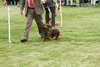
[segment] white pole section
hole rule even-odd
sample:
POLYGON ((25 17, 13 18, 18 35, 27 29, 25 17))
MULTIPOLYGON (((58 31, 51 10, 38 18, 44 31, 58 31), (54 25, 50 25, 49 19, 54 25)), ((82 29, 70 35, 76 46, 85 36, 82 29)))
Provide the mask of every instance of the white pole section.
POLYGON ((10 26, 10 6, 8 4, 8 33, 9 39, 9 43, 11 43, 11 37, 10 26))
POLYGON ((70 0, 70 5, 73 5, 73 0, 70 0))
POLYGON ((61 4, 61 0, 60 1, 60 18, 61 26, 63 26, 62 21, 62 9, 61 4))

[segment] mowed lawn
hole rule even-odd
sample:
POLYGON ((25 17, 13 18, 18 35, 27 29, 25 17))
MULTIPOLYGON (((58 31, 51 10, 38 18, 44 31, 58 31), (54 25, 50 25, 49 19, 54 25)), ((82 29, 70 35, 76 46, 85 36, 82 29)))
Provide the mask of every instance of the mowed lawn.
MULTIPOLYGON (((61 27, 59 26, 55 28, 58 28, 61 32, 61 34, 58 40, 53 40, 45 42, 42 42, 42 38, 41 40, 40 37, 38 33, 37 28, 35 21, 33 21, 33 22, 30 33, 29 41, 25 43, 21 43, 20 40, 22 36, 24 29, 25 24, 25 20, 26 20, 24 16, 20 15, 19 8, 20 7, 12 6, 11 7, 11 39, 12 43, 10 45, 8 42, 8 32, 7 27, 8 29, 7 22, 7 7, 0 7, 0 67, 100 67, 100 8, 88 7, 62 7, 63 21, 63 26, 61 27)), ((60 21, 60 17, 58 12, 56 19, 57 22, 60 21)))

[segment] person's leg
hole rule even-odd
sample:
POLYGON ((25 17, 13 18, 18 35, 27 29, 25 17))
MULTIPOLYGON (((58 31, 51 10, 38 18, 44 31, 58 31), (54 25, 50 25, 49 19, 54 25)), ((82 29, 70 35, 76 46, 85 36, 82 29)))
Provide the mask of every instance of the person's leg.
POLYGON ((20 0, 17 0, 17 5, 19 8, 20 4, 20 0))
POLYGON ((67 2, 67 0, 64 0, 64 6, 66 6, 67 2))
POLYGON ((43 23, 42 20, 42 15, 37 15, 35 11, 34 14, 34 18, 36 22, 38 29, 40 35, 41 35, 43 31, 42 28, 43 23))
POLYGON ((3 4, 3 6, 6 6, 7 2, 6 0, 2 0, 3 4))
POLYGON ((85 1, 86 0, 82 0, 82 5, 84 5, 85 1))
POLYGON ((7 1, 7 5, 11 5, 11 4, 10 0, 5 0, 7 1))
POLYGON ((13 6, 14 4, 14 0, 11 0, 12 4, 13 6))
POLYGON ((45 8, 46 13, 45 14, 45 19, 47 24, 49 24, 50 18, 49 8, 45 8))
POLYGON ((96 7, 95 6, 96 1, 94 0, 93 1, 93 2, 92 6, 96 7))
POLYGON ((23 36, 23 39, 27 39, 28 40, 30 29, 30 28, 32 24, 33 16, 32 15, 32 11, 33 10, 29 9, 27 16, 26 24, 23 36))
POLYGON ((17 5, 17 1, 19 0, 15 0, 15 5, 17 5))
POLYGON ((50 7, 52 18, 51 17, 51 22, 52 26, 55 26, 55 16, 56 18, 55 11, 55 6, 51 6, 53 7, 50 7))

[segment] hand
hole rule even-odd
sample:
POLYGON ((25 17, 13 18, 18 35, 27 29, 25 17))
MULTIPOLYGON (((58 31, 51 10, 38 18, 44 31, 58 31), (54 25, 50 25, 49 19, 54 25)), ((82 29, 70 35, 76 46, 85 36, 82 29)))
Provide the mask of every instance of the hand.
POLYGON ((41 2, 43 5, 46 1, 47 0, 41 0, 41 2))
POLYGON ((6 0, 3 1, 3 6, 6 6, 7 4, 6 0))
POLYGON ((23 15, 23 11, 21 9, 20 11, 21 15, 23 15))

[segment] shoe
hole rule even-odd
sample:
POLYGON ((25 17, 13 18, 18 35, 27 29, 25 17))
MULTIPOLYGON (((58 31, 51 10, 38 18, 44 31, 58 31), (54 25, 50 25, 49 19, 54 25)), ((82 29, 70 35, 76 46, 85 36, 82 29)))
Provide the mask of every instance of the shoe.
POLYGON ((19 41, 23 42, 22 43, 27 41, 27 39, 23 39, 19 41))

